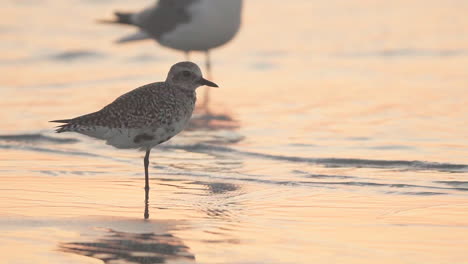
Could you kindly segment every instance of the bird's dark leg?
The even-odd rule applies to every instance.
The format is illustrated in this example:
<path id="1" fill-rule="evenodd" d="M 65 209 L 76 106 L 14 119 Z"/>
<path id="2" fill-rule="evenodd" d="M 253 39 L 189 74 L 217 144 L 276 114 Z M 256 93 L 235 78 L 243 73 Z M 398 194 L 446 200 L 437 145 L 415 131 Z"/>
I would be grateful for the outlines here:
<path id="1" fill-rule="evenodd" d="M 147 219 L 149 218 L 148 202 L 149 200 L 149 178 L 148 171 L 149 161 L 149 157 L 151 149 L 147 149 L 146 152 L 146 154 L 144 158 L 145 178 L 145 205 L 144 218 Z"/>
<path id="2" fill-rule="evenodd" d="M 205 53 L 205 66 L 207 74 L 208 79 L 211 80 L 212 80 L 211 63 L 209 50 L 206 50 Z M 210 96 L 209 91 L 210 93 L 210 89 L 205 89 L 203 104 L 202 105 L 208 115 L 209 114 L 208 103 L 209 105 Z"/>

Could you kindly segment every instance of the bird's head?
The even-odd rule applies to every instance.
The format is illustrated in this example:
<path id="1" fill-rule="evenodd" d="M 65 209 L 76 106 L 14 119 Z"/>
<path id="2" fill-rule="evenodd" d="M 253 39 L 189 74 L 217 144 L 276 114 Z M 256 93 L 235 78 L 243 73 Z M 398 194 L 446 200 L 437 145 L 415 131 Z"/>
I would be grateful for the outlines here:
<path id="1" fill-rule="evenodd" d="M 184 89 L 194 90 L 199 87 L 204 85 L 212 87 L 218 87 L 218 85 L 214 83 L 203 78 L 200 68 L 194 63 L 188 61 L 180 62 L 173 65 L 170 70 L 165 81 L 171 85 L 175 85 Z"/>

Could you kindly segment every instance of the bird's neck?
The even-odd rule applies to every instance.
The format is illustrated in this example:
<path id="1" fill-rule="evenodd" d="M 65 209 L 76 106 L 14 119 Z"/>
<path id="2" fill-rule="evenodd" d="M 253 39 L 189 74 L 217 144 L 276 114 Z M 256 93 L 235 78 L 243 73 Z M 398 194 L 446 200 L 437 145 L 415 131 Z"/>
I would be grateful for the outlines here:
<path id="1" fill-rule="evenodd" d="M 196 100 L 196 93 L 194 89 L 188 89 L 177 86 L 176 85 L 176 89 L 177 89 L 189 98 L 195 100 Z"/>

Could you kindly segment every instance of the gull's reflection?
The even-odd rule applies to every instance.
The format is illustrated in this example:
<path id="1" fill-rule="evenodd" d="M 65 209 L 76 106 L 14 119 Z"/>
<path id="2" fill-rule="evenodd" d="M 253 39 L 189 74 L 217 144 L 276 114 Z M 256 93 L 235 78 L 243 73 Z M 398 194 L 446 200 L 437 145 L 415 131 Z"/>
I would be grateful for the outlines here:
<path id="1" fill-rule="evenodd" d="M 139 263 L 143 264 L 154 263 L 195 263 L 195 256 L 189 252 L 189 248 L 178 238 L 169 233 L 163 234 L 146 233 L 140 234 L 121 232 L 109 229 L 106 238 L 99 239 L 94 242 L 80 242 L 64 243 L 60 245 L 60 250 L 64 252 L 78 254 L 102 260 L 105 264 L 122 263 Z"/>

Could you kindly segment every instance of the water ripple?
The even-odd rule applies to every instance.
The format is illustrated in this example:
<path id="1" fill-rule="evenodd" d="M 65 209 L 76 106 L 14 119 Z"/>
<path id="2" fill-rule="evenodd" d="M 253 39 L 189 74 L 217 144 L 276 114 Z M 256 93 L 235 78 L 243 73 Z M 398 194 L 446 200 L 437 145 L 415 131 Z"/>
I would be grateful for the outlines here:
<path id="1" fill-rule="evenodd" d="M 22 146 L 4 145 L 0 145 L 0 149 L 16 149 L 32 151 L 48 153 L 62 154 L 67 155 L 85 156 L 92 157 L 105 157 L 103 156 L 91 153 L 84 152 L 78 151 L 71 151 L 61 150 L 46 148 L 30 146 Z"/>
<path id="2" fill-rule="evenodd" d="M 390 58 L 397 57 L 453 57 L 464 56 L 468 55 L 468 51 L 461 49 L 442 49 L 438 50 L 422 49 L 401 48 L 399 49 L 388 49 L 373 51 L 366 52 L 362 52 L 344 53 L 338 54 L 338 56 L 353 57 L 386 57 Z"/>
<path id="3" fill-rule="evenodd" d="M 0 135 L 0 140 L 3 141 L 25 142 L 30 143 L 44 142 L 53 143 L 57 143 L 61 144 L 68 143 L 75 143 L 80 141 L 78 139 L 70 138 L 55 137 L 45 136 L 39 133 L 36 134 L 28 134 L 6 135 Z"/>
<path id="4" fill-rule="evenodd" d="M 230 153 L 247 156 L 282 161 L 301 163 L 308 163 L 320 165 L 327 167 L 343 167 L 366 168 L 398 169 L 402 169 L 414 171 L 423 170 L 430 170 L 448 172 L 468 172 L 468 165 L 463 164 L 443 163 L 419 161 L 393 160 L 378 160 L 366 159 L 344 158 L 313 158 L 294 156 L 275 155 L 263 153 L 244 151 L 239 151 L 232 148 L 221 146 L 215 146 L 203 144 L 195 144 L 193 145 L 177 145 L 165 146 L 168 148 L 182 149 L 193 152 L 208 153 L 219 152 L 226 153 Z"/>
<path id="5" fill-rule="evenodd" d="M 82 59 L 96 58 L 104 56 L 104 54 L 96 52 L 97 51 L 81 50 L 72 50 L 70 51 L 65 51 L 50 55 L 49 58 L 53 60 L 60 61 L 73 61 L 77 60 Z"/>

